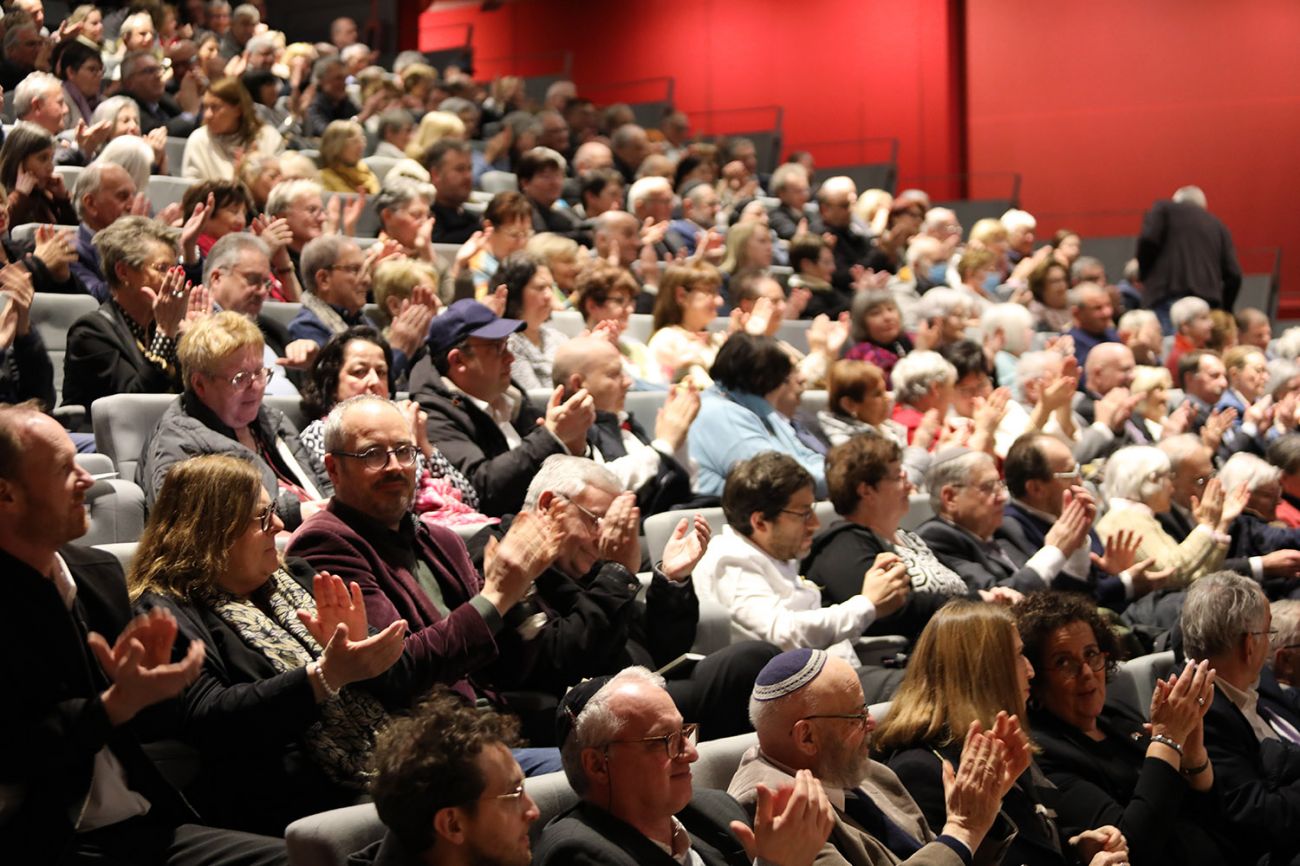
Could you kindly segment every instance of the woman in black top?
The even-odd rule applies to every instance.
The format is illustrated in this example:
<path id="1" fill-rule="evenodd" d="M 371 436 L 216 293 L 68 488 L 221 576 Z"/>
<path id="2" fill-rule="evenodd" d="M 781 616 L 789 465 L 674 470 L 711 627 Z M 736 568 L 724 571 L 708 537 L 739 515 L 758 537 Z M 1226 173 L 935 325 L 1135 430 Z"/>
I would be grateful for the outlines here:
<path id="1" fill-rule="evenodd" d="M 1038 764 L 1061 793 L 1056 820 L 1066 834 L 1103 823 L 1117 825 L 1128 840 L 1134 866 L 1161 864 L 1224 864 L 1230 862 L 1223 835 L 1223 808 L 1203 741 L 1202 718 L 1212 702 L 1214 673 L 1204 661 L 1160 682 L 1152 699 L 1150 733 L 1140 718 L 1105 705 L 1107 678 L 1114 672 L 1121 649 L 1118 640 L 1086 597 L 1071 593 L 1045 592 L 1030 595 L 1014 609 L 1026 656 L 1036 669 L 1029 716 L 1040 752 Z"/>

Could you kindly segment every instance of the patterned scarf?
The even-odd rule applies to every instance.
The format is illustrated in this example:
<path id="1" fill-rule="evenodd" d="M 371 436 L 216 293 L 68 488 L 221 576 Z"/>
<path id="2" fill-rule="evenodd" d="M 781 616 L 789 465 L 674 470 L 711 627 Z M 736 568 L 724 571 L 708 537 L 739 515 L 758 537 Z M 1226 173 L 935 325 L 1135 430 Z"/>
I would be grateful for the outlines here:
<path id="1" fill-rule="evenodd" d="M 349 325 L 339 312 L 312 292 L 303 292 L 301 299 L 302 305 L 312 311 L 332 334 L 338 334 L 348 329 Z"/>
<path id="2" fill-rule="evenodd" d="M 270 609 L 270 616 L 250 600 L 236 596 L 216 586 L 208 587 L 203 599 L 220 618 L 234 629 L 245 643 L 262 654 L 279 673 L 295 670 L 319 658 L 323 650 L 295 614 L 297 610 L 316 611 L 314 600 L 286 571 L 277 570 L 258 592 L 263 594 Z M 329 699 L 320 705 L 321 718 L 305 732 L 304 742 L 310 755 L 334 782 L 358 791 L 365 786 L 364 775 L 373 746 L 375 730 L 387 721 L 386 711 L 374 697 L 361 690 L 344 688 L 337 699 Z"/>

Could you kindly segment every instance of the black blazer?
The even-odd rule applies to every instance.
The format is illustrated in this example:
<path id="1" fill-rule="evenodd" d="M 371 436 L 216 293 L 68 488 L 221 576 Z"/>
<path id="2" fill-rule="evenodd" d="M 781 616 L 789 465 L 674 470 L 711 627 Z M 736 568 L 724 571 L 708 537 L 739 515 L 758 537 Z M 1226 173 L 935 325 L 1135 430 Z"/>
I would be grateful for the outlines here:
<path id="1" fill-rule="evenodd" d="M 1045 586 L 1036 571 L 1024 566 L 1016 568 L 993 557 L 966 531 L 937 517 L 933 517 L 921 525 L 917 531 L 941 562 L 961 576 L 972 590 L 988 589 L 994 586 L 1006 586 L 1024 593 L 1042 590 Z"/>
<path id="2" fill-rule="evenodd" d="M 659 468 L 655 477 L 647 481 L 636 491 L 637 503 L 643 518 L 675 508 L 687 507 L 693 498 L 688 470 L 670 455 L 659 453 Z M 587 441 L 607 462 L 626 456 L 619 419 L 612 413 L 597 411 L 594 422 L 588 430 Z M 628 415 L 629 430 L 637 440 L 646 445 L 652 441 L 635 417 Z"/>
<path id="3" fill-rule="evenodd" d="M 25 335 L 16 336 L 9 348 L 0 349 L 0 402 L 16 403 L 31 399 L 38 399 L 46 411 L 53 410 L 56 400 L 52 363 L 39 333 L 33 328 Z"/>
<path id="4" fill-rule="evenodd" d="M 1042 774 L 1036 765 L 1032 764 L 1003 799 L 1002 813 L 1014 824 L 1018 831 L 1002 861 L 1007 864 L 1023 864 L 1027 866 L 1065 866 L 1074 860 L 1062 851 L 1063 838 L 1054 821 L 1047 815 L 1060 813 L 1060 793 Z M 929 747 L 916 747 L 900 751 L 888 757 L 888 766 L 896 773 L 923 813 L 930 827 L 943 827 L 946 822 L 946 807 L 940 758 Z M 960 763 L 960 747 L 955 744 L 939 750 L 956 769 Z"/>
<path id="5" fill-rule="evenodd" d="M 1218 787 L 1202 794 L 1191 790 L 1178 771 L 1162 760 L 1144 757 L 1150 741 L 1141 720 L 1107 706 L 1097 721 L 1107 738 L 1099 743 L 1047 712 L 1030 715 L 1034 740 L 1043 750 L 1036 759 L 1042 770 L 1061 792 L 1057 822 L 1064 837 L 1109 824 L 1124 832 L 1134 863 L 1203 866 L 1225 866 L 1233 860 Z"/>
<path id="6" fill-rule="evenodd" d="M 1163 200 L 1155 202 L 1144 218 L 1137 246 L 1137 255 L 1143 287 L 1143 306 L 1150 308 L 1161 302 L 1191 295 L 1201 297 L 1213 307 L 1232 310 L 1242 281 L 1242 275 L 1229 231 L 1217 217 L 1195 204 Z"/>
<path id="7" fill-rule="evenodd" d="M 675 860 L 635 828 L 599 808 L 583 802 L 557 817 L 546 827 L 534 851 L 533 862 L 537 866 L 583 866 L 680 866 Z M 752 823 L 744 808 L 722 791 L 696 790 L 690 803 L 676 816 L 690 835 L 692 848 L 708 866 L 752 866 L 739 841 L 729 832 L 730 821 L 740 821 L 748 825 Z"/>
<path id="8" fill-rule="evenodd" d="M 82 405 L 89 411 L 94 399 L 120 393 L 180 393 L 180 372 L 177 366 L 162 367 L 148 360 L 129 328 L 120 309 L 109 300 L 93 312 L 77 320 L 69 330 L 64 365 L 65 370 L 63 398 L 64 405 Z"/>
<path id="9" fill-rule="evenodd" d="M 139 97 L 129 91 L 121 94 L 130 97 L 138 104 L 140 118 L 141 134 L 146 135 L 154 129 L 162 126 L 166 127 L 169 136 L 178 137 L 187 137 L 197 129 L 197 118 L 193 119 L 183 117 L 182 109 L 172 97 L 164 93 L 156 107 L 151 107 Z"/>
<path id="10" fill-rule="evenodd" d="M 1269 854 L 1273 863 L 1287 863 L 1300 854 L 1300 838 L 1295 831 L 1300 825 L 1300 749 L 1280 740 L 1259 741 L 1247 720 L 1220 688 L 1216 688 L 1212 705 L 1204 718 L 1204 734 L 1207 751 L 1213 763 L 1217 786 L 1222 791 L 1226 816 L 1233 843 L 1239 853 L 1238 862 L 1254 862 Z"/>
<path id="11" fill-rule="evenodd" d="M 543 417 L 525 398 L 513 426 L 523 439 L 518 447 L 511 449 L 504 435 L 491 418 L 462 394 L 448 391 L 427 353 L 414 364 L 410 378 L 410 394 L 428 414 L 427 424 L 429 440 L 436 443 L 448 460 L 470 479 L 479 494 L 481 512 L 494 517 L 516 512 L 521 508 L 529 482 L 548 456 L 565 453 L 565 446 L 536 422 Z"/>
<path id="12" fill-rule="evenodd" d="M 86 643 L 88 631 L 96 631 L 112 644 L 131 617 L 122 569 L 114 556 L 90 547 L 66 546 L 60 551 L 77 586 L 77 596 L 70 613 L 51 581 L 26 564 L 0 549 L 0 573 L 4 573 L 10 621 L 0 633 L 0 690 L 5 696 L 5 709 L 0 714 L 0 785 L 17 787 L 22 796 L 15 812 L 0 823 L 0 845 L 7 862 L 59 863 L 74 844 L 74 820 L 90 793 L 95 755 L 106 745 L 124 766 L 131 788 L 150 800 L 152 817 L 175 824 L 198 820 L 186 802 L 164 780 L 139 746 L 142 717 L 116 728 L 110 724 L 99 696 L 110 684 Z"/>
<path id="13" fill-rule="evenodd" d="M 1014 562 L 1022 565 L 1045 545 L 1047 533 L 1052 525 L 1010 501 L 1004 508 L 1004 521 L 993 536 L 1005 554 Z M 1118 577 L 1109 574 L 1091 563 L 1089 573 L 1085 582 L 1061 572 L 1052 580 L 1052 589 L 1082 593 L 1094 597 L 1100 604 L 1121 612 L 1126 605 L 1124 586 Z M 1104 553 L 1104 545 L 1095 531 L 1089 530 L 1090 550 L 1100 555 Z"/>

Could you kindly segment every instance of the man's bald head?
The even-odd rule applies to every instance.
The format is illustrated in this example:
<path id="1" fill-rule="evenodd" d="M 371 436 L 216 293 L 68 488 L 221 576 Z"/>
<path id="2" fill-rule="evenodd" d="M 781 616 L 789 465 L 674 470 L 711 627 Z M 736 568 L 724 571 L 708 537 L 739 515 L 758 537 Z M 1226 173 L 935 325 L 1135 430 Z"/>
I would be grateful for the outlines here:
<path id="1" fill-rule="evenodd" d="M 573 166 L 576 174 L 594 170 L 613 167 L 613 155 L 609 146 L 602 141 L 588 141 L 579 146 L 573 155 Z"/>
<path id="2" fill-rule="evenodd" d="M 1097 345 L 1089 351 L 1085 364 L 1085 372 L 1087 387 L 1092 391 L 1102 396 L 1116 387 L 1128 387 L 1132 384 L 1135 368 L 1135 358 L 1130 348 L 1123 343 L 1105 342 Z"/>
<path id="3" fill-rule="evenodd" d="M 565 342 L 557 351 L 552 366 L 552 380 L 555 385 L 564 385 L 567 397 L 586 387 L 592 396 L 596 411 L 615 413 L 623 410 L 626 394 L 632 383 L 630 377 L 624 373 L 621 353 L 609 340 L 602 337 L 581 337 Z"/>

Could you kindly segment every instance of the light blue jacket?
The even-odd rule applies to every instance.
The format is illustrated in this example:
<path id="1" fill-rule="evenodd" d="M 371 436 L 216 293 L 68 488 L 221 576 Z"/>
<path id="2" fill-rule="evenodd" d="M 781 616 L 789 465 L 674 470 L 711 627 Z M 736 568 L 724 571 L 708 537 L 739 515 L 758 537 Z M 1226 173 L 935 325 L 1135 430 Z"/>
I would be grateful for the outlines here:
<path id="1" fill-rule="evenodd" d="M 790 422 L 761 396 L 739 392 L 728 392 L 715 385 L 702 393 L 700 412 L 690 428 L 688 441 L 690 456 L 700 467 L 696 489 L 699 494 L 721 496 L 727 473 L 735 463 L 764 452 L 775 451 L 790 455 L 813 475 L 817 498 L 823 499 L 827 497 L 823 456 L 809 448 L 799 440 Z"/>

